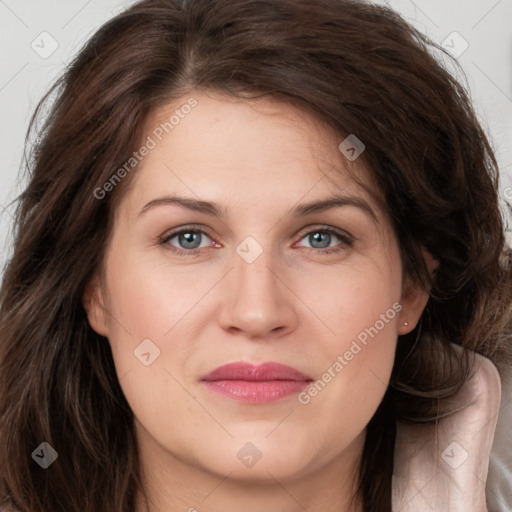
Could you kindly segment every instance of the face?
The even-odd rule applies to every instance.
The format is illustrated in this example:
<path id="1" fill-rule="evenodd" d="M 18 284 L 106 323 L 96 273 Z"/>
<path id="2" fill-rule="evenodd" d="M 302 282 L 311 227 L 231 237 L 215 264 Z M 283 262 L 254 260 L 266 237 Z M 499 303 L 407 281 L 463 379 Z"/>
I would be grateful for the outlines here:
<path id="1" fill-rule="evenodd" d="M 343 138 L 304 112 L 271 99 L 245 101 L 198 93 L 191 94 L 197 103 L 166 133 L 157 130 L 189 97 L 156 110 L 148 119 L 144 141 L 149 147 L 117 209 L 115 224 L 104 262 L 102 280 L 94 279 L 88 290 L 89 318 L 93 329 L 109 338 L 120 383 L 135 416 L 137 433 L 142 449 L 151 449 L 155 457 L 222 477 L 252 480 L 275 478 L 283 483 L 360 457 L 366 426 L 384 395 L 393 365 L 397 336 L 414 328 L 426 300 L 414 287 L 404 289 L 399 249 L 389 221 L 379 205 L 352 177 L 369 180 L 366 171 L 344 157 L 338 147 Z"/>

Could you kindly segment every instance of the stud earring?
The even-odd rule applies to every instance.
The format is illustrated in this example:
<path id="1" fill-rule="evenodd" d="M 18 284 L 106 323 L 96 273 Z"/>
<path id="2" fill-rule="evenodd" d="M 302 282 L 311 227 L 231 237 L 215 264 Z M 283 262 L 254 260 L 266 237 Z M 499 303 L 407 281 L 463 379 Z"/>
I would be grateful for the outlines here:
<path id="1" fill-rule="evenodd" d="M 408 326 L 409 325 L 408 322 L 404 322 L 404 326 Z"/>

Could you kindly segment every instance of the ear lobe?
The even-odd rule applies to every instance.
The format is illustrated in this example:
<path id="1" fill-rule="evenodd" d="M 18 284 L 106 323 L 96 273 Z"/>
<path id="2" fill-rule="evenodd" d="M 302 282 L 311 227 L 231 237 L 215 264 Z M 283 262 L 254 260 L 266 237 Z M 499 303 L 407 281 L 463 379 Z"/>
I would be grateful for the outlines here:
<path id="1" fill-rule="evenodd" d="M 92 329 L 99 334 L 106 337 L 108 333 L 103 296 L 99 279 L 97 275 L 94 275 L 86 286 L 82 299 L 82 303 L 87 315 L 89 323 Z"/>
<path id="2" fill-rule="evenodd" d="M 401 311 L 401 320 L 397 330 L 399 335 L 407 334 L 415 328 L 421 316 L 430 296 L 428 291 L 423 289 L 419 283 L 409 281 L 405 286 L 403 291 L 401 303 L 403 307 Z M 426 250 L 422 247 L 422 253 L 430 275 L 434 274 L 440 263 Z M 405 320 L 408 325 L 403 325 Z"/>

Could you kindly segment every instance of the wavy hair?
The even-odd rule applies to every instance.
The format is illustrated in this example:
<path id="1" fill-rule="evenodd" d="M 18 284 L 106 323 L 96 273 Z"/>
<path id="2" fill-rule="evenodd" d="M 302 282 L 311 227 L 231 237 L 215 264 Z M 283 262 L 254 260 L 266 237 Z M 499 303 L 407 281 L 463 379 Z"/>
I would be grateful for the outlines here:
<path id="1" fill-rule="evenodd" d="M 364 512 L 391 512 L 391 482 L 396 420 L 428 422 L 454 411 L 449 399 L 469 377 L 472 369 L 471 352 L 483 354 L 501 368 L 512 363 L 510 315 L 512 290 L 512 256 L 504 241 L 504 228 L 498 204 L 498 166 L 490 144 L 473 111 L 466 89 L 446 70 L 434 53 L 444 51 L 389 8 L 353 0 L 143 0 L 106 23 L 93 35 L 39 105 L 31 121 L 26 143 L 32 148 L 27 157 L 28 184 L 17 200 L 12 257 L 6 266 L 0 296 L 0 504 L 21 512 L 132 512 L 143 489 L 132 413 L 119 385 L 108 340 L 92 331 L 81 301 L 86 284 L 103 261 L 116 206 L 131 180 L 129 176 L 101 201 L 94 194 L 138 147 L 145 118 L 157 107 L 193 91 L 215 91 L 242 98 L 270 95 L 305 109 L 341 134 L 355 133 L 367 148 L 360 158 L 383 195 L 399 244 L 404 272 L 430 290 L 430 297 L 416 330 L 398 339 L 395 365 L 386 395 L 368 426 L 358 480 Z M 44 440 L 57 450 L 59 457 L 46 471 L 34 463 L 30 454 Z M 436 274 L 429 276 L 420 248 L 425 247 L 439 263 Z M 42 125 L 35 130 L 45 106 L 51 103 Z M 470 349 L 457 356 L 450 343 Z M 38 139 L 28 143 L 36 130 Z"/>

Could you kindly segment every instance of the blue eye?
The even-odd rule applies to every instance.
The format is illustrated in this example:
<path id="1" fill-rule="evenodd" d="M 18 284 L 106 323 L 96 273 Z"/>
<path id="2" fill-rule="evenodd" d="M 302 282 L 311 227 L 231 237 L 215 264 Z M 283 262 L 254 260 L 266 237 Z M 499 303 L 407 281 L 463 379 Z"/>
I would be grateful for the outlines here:
<path id="1" fill-rule="evenodd" d="M 165 246 L 172 252 L 178 255 L 189 256 L 193 256 L 198 254 L 200 249 L 213 246 L 216 244 L 202 229 L 184 227 L 174 231 L 166 235 L 160 240 L 160 244 Z M 303 248 L 322 254 L 337 252 L 352 246 L 353 242 L 352 238 L 348 235 L 342 232 L 329 227 L 322 227 L 302 234 L 300 240 L 307 239 L 312 246 Z M 337 239 L 339 241 L 332 246 L 331 243 Z M 202 240 L 206 237 L 207 240 Z"/>
<path id="2" fill-rule="evenodd" d="M 167 235 L 161 242 L 164 245 L 168 245 L 171 250 L 181 255 L 186 254 L 201 248 L 207 247 L 212 245 L 212 241 L 201 247 L 201 243 L 204 236 L 210 238 L 204 231 L 197 229 L 190 229 L 184 228 L 177 231 L 175 231 Z M 174 238 L 179 245 L 179 247 L 175 247 L 171 242 Z M 186 250 L 180 252 L 180 248 Z"/>
<path id="3" fill-rule="evenodd" d="M 300 240 L 307 239 L 311 245 L 310 249 L 318 251 L 324 254 L 343 250 L 344 248 L 352 246 L 353 241 L 349 236 L 331 228 L 320 228 L 307 232 Z M 332 246 L 330 245 L 334 238 L 342 241 L 341 242 Z"/>

